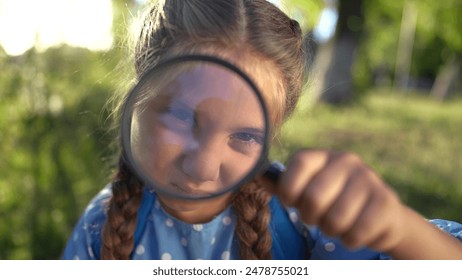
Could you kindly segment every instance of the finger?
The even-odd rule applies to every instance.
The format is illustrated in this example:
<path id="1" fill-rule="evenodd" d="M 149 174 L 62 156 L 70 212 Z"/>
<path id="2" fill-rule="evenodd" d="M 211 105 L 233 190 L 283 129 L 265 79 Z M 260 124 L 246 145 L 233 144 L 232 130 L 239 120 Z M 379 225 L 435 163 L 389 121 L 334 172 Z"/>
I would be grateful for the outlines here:
<path id="1" fill-rule="evenodd" d="M 367 174 L 368 170 L 363 168 L 357 168 L 348 179 L 342 192 L 330 208 L 324 215 L 319 222 L 319 226 L 324 233 L 330 236 L 335 236 L 344 234 L 354 223 L 367 202 L 370 194 L 370 189 L 366 186 L 364 186 L 364 181 Z"/>
<path id="2" fill-rule="evenodd" d="M 341 238 L 345 245 L 351 248 L 357 248 L 363 246 L 369 246 L 373 243 L 377 243 L 381 236 L 387 236 L 385 233 L 393 226 L 393 220 L 398 218 L 395 213 L 398 213 L 399 204 L 395 194 L 385 188 L 375 188 L 369 197 L 370 198 L 349 231 L 344 234 Z"/>
<path id="3" fill-rule="evenodd" d="M 368 244 L 368 247 L 375 250 L 383 252 L 387 251 L 395 246 L 396 240 L 395 242 L 396 239 L 392 236 L 391 231 L 386 231 L 380 235 Z"/>
<path id="4" fill-rule="evenodd" d="M 293 206 L 297 203 L 307 184 L 325 165 L 327 163 L 329 156 L 328 152 L 321 150 L 305 150 L 297 153 L 290 159 L 287 165 L 287 169 L 281 176 L 278 189 L 278 194 L 284 203 L 289 206 Z"/>
<path id="5" fill-rule="evenodd" d="M 334 203 L 343 192 L 347 181 L 352 172 L 361 162 L 349 154 L 338 153 L 336 154 L 331 154 L 327 163 L 324 168 L 319 171 L 307 185 L 302 195 L 302 198 L 296 206 L 300 209 L 301 215 L 304 221 L 309 224 L 318 224 L 327 211 L 331 208 Z"/>

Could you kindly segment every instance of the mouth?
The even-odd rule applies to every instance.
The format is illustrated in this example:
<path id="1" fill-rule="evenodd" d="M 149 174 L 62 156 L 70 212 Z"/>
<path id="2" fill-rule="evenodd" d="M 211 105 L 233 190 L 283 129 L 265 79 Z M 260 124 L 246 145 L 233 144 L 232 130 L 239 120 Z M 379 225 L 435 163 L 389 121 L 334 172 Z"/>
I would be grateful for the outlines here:
<path id="1" fill-rule="evenodd" d="M 211 196 L 214 194 L 209 192 L 203 191 L 197 188 L 191 187 L 184 185 L 180 185 L 175 183 L 171 183 L 171 185 L 173 188 L 174 192 L 176 192 L 182 195 L 186 195 L 192 197 L 206 197 Z"/>

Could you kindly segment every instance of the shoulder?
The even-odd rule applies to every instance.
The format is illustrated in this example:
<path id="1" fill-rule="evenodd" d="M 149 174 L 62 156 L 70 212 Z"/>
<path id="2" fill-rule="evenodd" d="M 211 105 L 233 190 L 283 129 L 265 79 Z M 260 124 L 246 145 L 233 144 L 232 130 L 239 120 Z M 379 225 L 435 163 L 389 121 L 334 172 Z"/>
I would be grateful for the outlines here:
<path id="1" fill-rule="evenodd" d="M 108 184 L 92 199 L 86 208 L 82 216 L 82 221 L 81 225 L 86 233 L 86 235 L 91 246 L 99 250 L 101 239 L 101 235 L 103 226 L 106 220 L 106 211 L 109 201 L 112 196 L 112 185 Z"/>
<path id="2" fill-rule="evenodd" d="M 441 219 L 432 219 L 428 221 L 433 224 L 442 230 L 450 234 L 459 240 L 462 241 L 462 224 L 452 221 Z"/>
<path id="3" fill-rule="evenodd" d="M 101 232 L 106 219 L 106 210 L 108 202 L 112 195 L 111 184 L 108 184 L 92 199 L 84 211 L 74 229 L 67 243 L 62 256 L 63 259 L 98 259 L 101 243 Z"/>
<path id="4" fill-rule="evenodd" d="M 93 223 L 98 222 L 102 220 L 105 220 L 106 216 L 106 209 L 110 199 L 112 197 L 111 184 L 108 184 L 95 196 L 93 198 L 87 206 L 84 211 L 82 218 L 88 223 Z"/>

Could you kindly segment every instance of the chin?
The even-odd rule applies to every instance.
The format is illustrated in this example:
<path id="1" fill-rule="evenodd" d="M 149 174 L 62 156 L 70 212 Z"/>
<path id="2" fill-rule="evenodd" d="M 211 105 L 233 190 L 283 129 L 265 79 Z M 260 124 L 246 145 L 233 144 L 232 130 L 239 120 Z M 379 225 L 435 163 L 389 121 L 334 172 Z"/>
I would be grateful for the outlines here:
<path id="1" fill-rule="evenodd" d="M 192 211 L 197 209 L 204 205 L 204 204 L 203 200 L 192 200 L 176 198 L 171 198 L 173 197 L 159 195 L 160 200 L 165 208 L 169 208 L 173 210 L 182 211 Z"/>
<path id="2" fill-rule="evenodd" d="M 160 201 L 163 206 L 164 210 L 173 216 L 177 218 L 186 222 L 193 223 L 202 223 L 210 220 L 226 208 L 230 204 L 232 196 L 232 193 L 228 193 L 221 196 L 214 198 L 210 199 L 194 200 L 190 200 L 175 198 L 163 195 L 158 195 Z"/>

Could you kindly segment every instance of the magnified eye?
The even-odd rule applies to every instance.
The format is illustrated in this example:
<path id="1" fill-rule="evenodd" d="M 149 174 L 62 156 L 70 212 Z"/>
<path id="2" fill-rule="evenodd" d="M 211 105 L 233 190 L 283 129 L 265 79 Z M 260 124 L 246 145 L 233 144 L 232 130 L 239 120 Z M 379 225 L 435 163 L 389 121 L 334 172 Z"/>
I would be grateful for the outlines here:
<path id="1" fill-rule="evenodd" d="M 173 125 L 190 128 L 194 126 L 195 122 L 194 114 L 192 110 L 185 108 L 172 106 L 167 108 L 166 109 L 163 113 L 164 118 L 164 122 L 165 120 L 167 126 Z"/>

